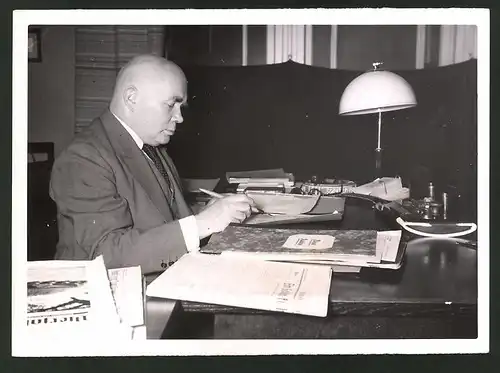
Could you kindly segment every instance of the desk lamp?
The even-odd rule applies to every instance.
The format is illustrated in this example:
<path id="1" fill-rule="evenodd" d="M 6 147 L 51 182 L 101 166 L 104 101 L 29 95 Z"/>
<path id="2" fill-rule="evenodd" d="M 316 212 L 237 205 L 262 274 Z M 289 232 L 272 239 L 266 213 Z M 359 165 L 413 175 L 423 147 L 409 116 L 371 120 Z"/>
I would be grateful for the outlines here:
<path id="1" fill-rule="evenodd" d="M 381 112 L 393 111 L 413 107 L 417 104 L 414 92 L 408 82 L 400 76 L 394 73 L 388 71 L 378 70 L 382 62 L 377 62 L 373 64 L 373 70 L 364 73 L 353 80 L 345 89 L 340 100 L 339 111 L 339 115 L 357 115 L 378 113 L 378 136 L 376 152 L 376 178 L 381 177 L 381 146 L 380 142 L 381 136 Z"/>

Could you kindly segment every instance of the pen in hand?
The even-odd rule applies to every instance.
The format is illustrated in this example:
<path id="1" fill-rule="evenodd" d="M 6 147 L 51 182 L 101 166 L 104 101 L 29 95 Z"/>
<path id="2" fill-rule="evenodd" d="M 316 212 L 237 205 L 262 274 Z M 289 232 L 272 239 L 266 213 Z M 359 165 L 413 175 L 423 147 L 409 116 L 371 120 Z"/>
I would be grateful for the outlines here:
<path id="1" fill-rule="evenodd" d="M 199 188 L 200 191 L 206 194 L 215 198 L 223 198 L 224 196 L 218 193 L 208 190 L 201 188 Z M 264 211 L 256 207 L 252 207 L 252 212 L 257 213 L 264 213 Z"/>

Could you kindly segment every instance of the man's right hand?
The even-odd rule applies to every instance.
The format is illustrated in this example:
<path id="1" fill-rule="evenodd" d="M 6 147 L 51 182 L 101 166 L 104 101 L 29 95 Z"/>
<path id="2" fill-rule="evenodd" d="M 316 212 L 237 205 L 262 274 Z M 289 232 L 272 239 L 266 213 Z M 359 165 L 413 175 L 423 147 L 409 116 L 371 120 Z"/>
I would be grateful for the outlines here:
<path id="1" fill-rule="evenodd" d="M 222 232 L 230 223 L 240 223 L 250 216 L 251 212 L 251 208 L 256 206 L 250 198 L 243 194 L 235 194 L 217 200 L 195 216 L 198 228 L 199 238 L 202 239 L 214 233 Z"/>

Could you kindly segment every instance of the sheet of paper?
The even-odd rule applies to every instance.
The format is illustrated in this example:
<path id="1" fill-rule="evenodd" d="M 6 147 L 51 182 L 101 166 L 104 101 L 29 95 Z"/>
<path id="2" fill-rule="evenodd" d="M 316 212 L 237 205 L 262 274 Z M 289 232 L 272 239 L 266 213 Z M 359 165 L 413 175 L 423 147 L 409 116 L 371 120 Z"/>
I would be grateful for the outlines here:
<path id="1" fill-rule="evenodd" d="M 197 253 L 192 253 L 185 255 L 150 284 L 147 289 L 147 295 L 156 297 L 257 309 L 309 315 L 323 317 L 327 315 L 329 294 L 332 273 L 330 267 L 302 265 L 293 263 L 280 263 L 258 260 Z"/>
<path id="2" fill-rule="evenodd" d="M 97 299 L 94 303 L 94 307 L 91 308 L 91 317 L 93 316 L 95 320 L 93 321 L 99 323 L 104 327 L 109 328 L 111 327 L 120 328 L 120 319 L 113 296 L 107 272 L 102 255 L 101 255 L 90 262 L 88 268 L 88 280 L 89 286 L 94 293 Z"/>
<path id="3" fill-rule="evenodd" d="M 256 192 L 252 191 L 253 192 L 246 192 L 247 196 L 251 198 L 255 203 L 257 207 L 266 213 L 272 214 L 295 215 L 305 214 L 312 210 L 317 203 L 320 197 L 319 195 L 297 195 L 293 194 Z"/>
<path id="4" fill-rule="evenodd" d="M 147 330 L 146 325 L 139 325 L 141 326 L 136 326 L 132 328 L 132 340 L 146 340 L 147 338 Z"/>
<path id="5" fill-rule="evenodd" d="M 382 177 L 384 178 L 379 178 L 369 183 L 353 188 L 353 193 L 375 196 L 390 201 L 398 200 L 402 199 L 409 198 L 409 189 L 402 186 L 401 178 L 397 177 L 393 178 L 389 177 Z"/>
<path id="6" fill-rule="evenodd" d="M 315 235 L 301 234 L 297 234 L 289 237 L 283 245 L 284 248 L 297 249 L 313 250 L 318 249 L 327 249 L 332 248 L 335 240 L 334 236 L 324 235 Z"/>
<path id="7" fill-rule="evenodd" d="M 384 261 L 395 262 L 398 252 L 402 231 L 400 230 L 395 230 L 393 231 L 383 231 L 377 232 L 377 240 L 376 247 L 377 255 Z"/>
<path id="8" fill-rule="evenodd" d="M 120 316 L 121 322 L 129 326 L 137 326 L 145 324 L 144 317 L 144 308 L 142 282 L 142 274 L 140 266 L 135 266 L 108 270 L 108 275 L 111 285 L 113 295 L 119 316 Z"/>
<path id="9" fill-rule="evenodd" d="M 189 192 L 194 192 L 198 193 L 200 188 L 208 190 L 213 191 L 215 187 L 216 187 L 220 180 L 219 178 L 211 179 L 199 179 L 183 178 L 182 181 L 185 189 Z"/>

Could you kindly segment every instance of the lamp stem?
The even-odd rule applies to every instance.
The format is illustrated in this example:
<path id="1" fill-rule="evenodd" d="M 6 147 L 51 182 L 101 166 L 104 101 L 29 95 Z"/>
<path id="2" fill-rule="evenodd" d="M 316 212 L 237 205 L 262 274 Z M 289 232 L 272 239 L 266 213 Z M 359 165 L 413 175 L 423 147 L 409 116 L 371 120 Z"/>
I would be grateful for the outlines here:
<path id="1" fill-rule="evenodd" d="M 376 173 L 375 177 L 378 178 L 382 177 L 381 170 L 382 155 L 381 154 L 382 149 L 381 148 L 381 112 L 379 108 L 378 115 L 378 138 L 376 152 Z"/>
<path id="2" fill-rule="evenodd" d="M 377 150 L 380 150 L 381 148 L 381 112 L 379 108 L 378 115 L 378 135 Z"/>

